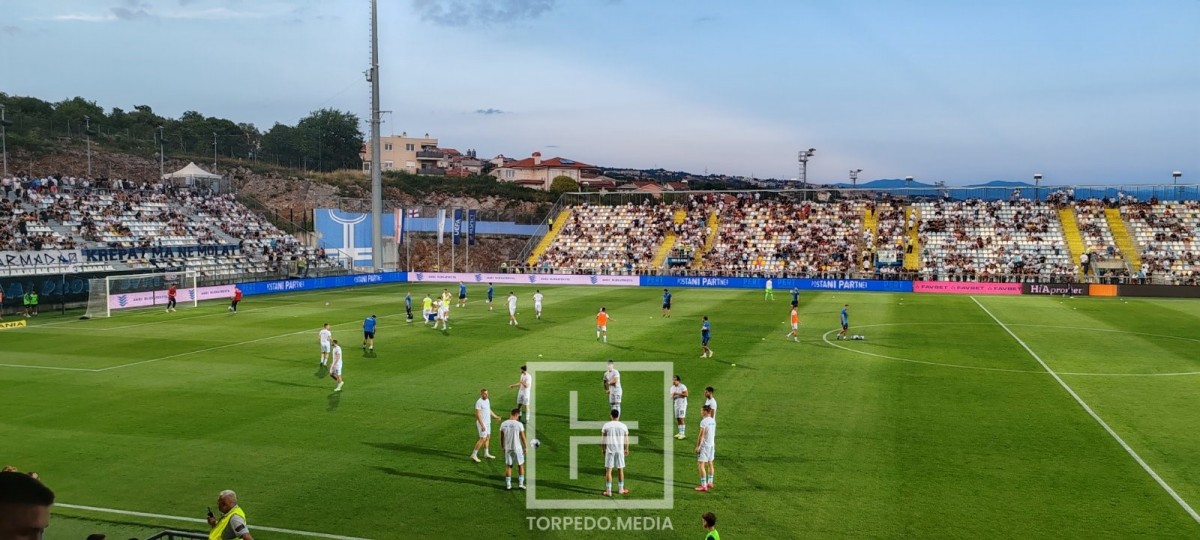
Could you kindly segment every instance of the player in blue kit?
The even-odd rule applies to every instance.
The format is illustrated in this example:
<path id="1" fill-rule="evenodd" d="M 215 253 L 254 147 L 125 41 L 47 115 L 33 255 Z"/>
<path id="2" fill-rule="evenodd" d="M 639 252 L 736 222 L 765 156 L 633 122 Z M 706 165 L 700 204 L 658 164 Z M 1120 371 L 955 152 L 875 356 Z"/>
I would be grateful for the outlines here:
<path id="1" fill-rule="evenodd" d="M 373 352 L 374 346 L 374 341 L 377 322 L 377 319 L 375 315 L 371 315 L 364 320 L 363 327 L 363 343 L 362 347 L 364 351 Z"/>
<path id="2" fill-rule="evenodd" d="M 493 305 L 494 289 L 493 284 L 489 281 L 487 291 L 486 302 L 488 306 L 489 311 L 492 311 L 494 306 Z"/>
<path id="3" fill-rule="evenodd" d="M 465 307 L 467 302 L 467 288 L 465 284 L 461 280 L 459 283 L 459 289 L 458 302 L 456 303 L 456 307 Z"/>
<path id="4" fill-rule="evenodd" d="M 848 323 L 848 304 L 846 304 L 841 311 L 840 314 L 841 329 L 837 335 L 837 340 L 842 340 L 847 339 Z"/>
<path id="5" fill-rule="evenodd" d="M 662 317 L 670 317 L 672 295 L 669 289 L 664 288 L 663 292 L 662 309 L 663 310 Z"/>
<path id="6" fill-rule="evenodd" d="M 790 292 L 791 296 L 791 307 L 798 307 L 798 298 L 800 293 L 797 287 L 793 287 Z"/>
<path id="7" fill-rule="evenodd" d="M 711 326 L 708 317 L 704 316 L 701 330 L 702 344 L 702 353 L 701 358 L 710 357 L 712 356 L 713 352 L 708 346 L 711 336 Z"/>

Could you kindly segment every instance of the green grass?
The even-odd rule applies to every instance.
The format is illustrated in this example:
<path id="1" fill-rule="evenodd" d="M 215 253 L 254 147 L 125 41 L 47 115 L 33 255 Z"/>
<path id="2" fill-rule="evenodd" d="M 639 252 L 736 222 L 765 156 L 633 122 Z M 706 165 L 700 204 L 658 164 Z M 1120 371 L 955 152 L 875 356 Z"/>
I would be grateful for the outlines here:
<path id="1" fill-rule="evenodd" d="M 85 371 L 0 366 L 0 461 L 39 471 L 63 503 L 200 518 L 222 488 L 236 489 L 254 525 L 368 538 L 700 538 L 699 514 L 712 510 L 729 538 L 1027 538 L 1200 537 L 1200 527 L 1018 343 L 969 296 L 805 292 L 801 299 L 802 343 L 786 341 L 787 296 L 764 302 L 759 291 L 676 289 L 674 317 L 660 318 L 659 295 L 653 289 L 547 288 L 545 320 L 533 320 L 530 287 L 519 288 L 521 326 L 506 326 L 506 311 L 483 308 L 479 286 L 469 308 L 455 310 L 449 335 L 402 321 L 402 295 L 410 289 L 418 297 L 441 288 L 414 284 L 247 298 L 236 316 L 217 303 L 168 314 L 147 310 L 89 322 L 43 315 L 26 328 L 0 331 L 1 364 L 81 369 Z M 977 297 L 978 301 L 1026 343 L 1188 503 L 1200 508 L 1200 375 L 1146 375 L 1200 372 L 1200 301 L 1026 297 Z M 475 464 L 466 459 L 475 440 L 471 415 L 480 386 L 489 388 L 498 414 L 512 405 L 520 364 L 540 360 L 602 362 L 669 361 L 691 389 L 688 439 L 663 448 L 661 385 L 651 374 L 626 373 L 625 417 L 642 423 L 627 468 L 634 497 L 675 496 L 671 510 L 526 510 L 524 493 L 503 491 L 503 461 Z M 538 377 L 539 497 L 602 501 L 601 459 L 595 447 L 582 448 L 578 481 L 567 476 L 568 436 L 567 417 L 566 395 L 577 389 L 582 419 L 601 419 L 607 406 L 596 373 L 548 374 Z M 58 507 L 47 539 L 77 539 L 91 532 L 110 532 L 110 538 L 144 537 L 163 528 L 197 529 L 197 524 Z M 694 437 L 705 385 L 716 386 L 719 401 L 716 492 L 695 493 Z M 669 517 L 673 530 L 652 532 L 530 531 L 527 517 Z M 346 387 L 340 395 L 317 368 L 316 330 L 326 320 L 347 347 Z M 381 317 L 376 357 L 364 357 L 358 347 L 361 318 L 373 312 Z M 832 341 L 841 304 L 850 303 L 852 330 L 867 341 Z M 699 359 L 699 318 L 712 318 L 714 359 Z M 596 343 L 593 316 L 602 304 L 612 313 L 609 344 Z M 664 483 L 660 472 L 667 453 L 673 454 L 674 483 Z M 256 538 L 301 538 L 259 530 Z"/>

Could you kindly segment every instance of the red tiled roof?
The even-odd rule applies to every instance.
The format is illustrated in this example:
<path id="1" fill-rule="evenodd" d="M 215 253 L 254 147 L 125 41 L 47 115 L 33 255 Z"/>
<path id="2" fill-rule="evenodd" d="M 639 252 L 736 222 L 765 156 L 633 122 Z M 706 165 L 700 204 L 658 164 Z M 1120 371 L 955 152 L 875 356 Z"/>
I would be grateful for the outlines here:
<path id="1" fill-rule="evenodd" d="M 543 167 L 585 169 L 594 169 L 595 166 L 584 163 L 558 157 L 543 159 L 539 165 L 534 165 L 534 157 L 531 157 L 504 164 L 504 167 L 511 168 L 532 168 Z"/>

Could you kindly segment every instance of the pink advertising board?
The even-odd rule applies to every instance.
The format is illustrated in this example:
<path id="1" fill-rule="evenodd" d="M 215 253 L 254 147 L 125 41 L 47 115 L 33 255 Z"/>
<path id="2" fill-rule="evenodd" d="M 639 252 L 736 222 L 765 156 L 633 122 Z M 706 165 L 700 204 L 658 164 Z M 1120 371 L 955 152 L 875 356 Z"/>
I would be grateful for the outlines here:
<path id="1" fill-rule="evenodd" d="M 467 284 L 484 284 L 488 283 L 522 285 L 591 285 L 614 286 L 640 286 L 640 278 L 636 276 L 586 275 L 538 274 L 479 273 L 409 272 L 408 277 L 409 282 L 454 283 L 461 281 Z"/>
<path id="2" fill-rule="evenodd" d="M 990 283 L 968 282 L 928 281 L 914 281 L 912 290 L 917 293 L 969 294 L 1018 295 L 1022 294 L 1022 285 L 1018 283 Z"/>
<path id="3" fill-rule="evenodd" d="M 167 303 L 167 290 L 151 291 L 110 295 L 108 301 L 109 309 L 119 309 L 163 305 Z M 231 284 L 215 286 L 200 287 L 195 291 L 200 301 L 215 299 L 227 299 L 232 297 L 235 286 Z M 177 303 L 188 303 L 193 300 L 192 296 L 193 292 L 191 289 L 177 289 Z"/>

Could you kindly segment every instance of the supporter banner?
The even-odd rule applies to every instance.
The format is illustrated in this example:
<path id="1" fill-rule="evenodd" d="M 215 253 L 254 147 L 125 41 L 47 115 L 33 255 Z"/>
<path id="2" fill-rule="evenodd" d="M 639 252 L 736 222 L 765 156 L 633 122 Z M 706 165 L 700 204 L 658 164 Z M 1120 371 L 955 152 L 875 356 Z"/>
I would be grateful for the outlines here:
<path id="1" fill-rule="evenodd" d="M 0 272 L 31 269 L 39 269 L 80 264 L 83 260 L 80 250 L 52 250 L 22 251 L 0 251 Z"/>
<path id="2" fill-rule="evenodd" d="M 1018 295 L 1022 293 L 1022 283 L 988 283 L 966 282 L 926 281 L 916 281 L 911 284 L 914 293 L 971 294 Z"/>
<path id="3" fill-rule="evenodd" d="M 379 273 L 299 279 L 253 282 L 244 283 L 239 285 L 245 296 L 253 295 L 299 291 L 323 289 L 408 281 L 407 272 L 386 272 Z"/>
<path id="4" fill-rule="evenodd" d="M 200 245 L 196 246 L 180 246 L 137 248 L 112 248 L 86 249 L 82 250 L 86 262 L 121 261 L 132 259 L 186 258 L 195 257 L 239 255 L 242 249 L 236 245 Z"/>
<path id="5" fill-rule="evenodd" d="M 468 224 L 467 233 L 467 241 L 468 245 L 475 245 L 475 240 L 477 217 L 477 210 L 473 209 L 467 211 L 467 220 Z"/>
<path id="6" fill-rule="evenodd" d="M 4 294 L 4 304 L 11 307 L 19 304 L 22 295 L 30 291 L 37 291 L 41 305 L 56 305 L 64 303 L 87 303 L 89 290 L 89 278 L 96 277 L 101 277 L 106 274 L 93 273 L 89 274 L 69 274 L 45 274 L 33 276 L 12 276 L 0 278 L 0 287 Z"/>
<path id="7" fill-rule="evenodd" d="M 168 302 L 168 291 L 164 290 L 150 291 L 109 295 L 108 304 L 110 309 L 117 309 L 164 305 Z M 197 300 L 202 301 L 216 299 L 227 299 L 233 296 L 235 285 L 224 285 L 200 287 L 196 290 L 189 289 L 177 289 L 177 301 L 181 303 L 188 303 Z M 198 294 L 198 298 L 193 296 Z"/>
<path id="8" fill-rule="evenodd" d="M 354 266 L 363 266 L 370 267 L 372 263 L 372 227 L 367 213 L 344 212 L 336 209 L 318 209 L 314 211 L 314 227 L 320 238 L 320 246 L 338 258 L 351 260 Z M 384 213 L 381 217 L 381 229 L 395 228 L 394 214 Z"/>
<path id="9" fill-rule="evenodd" d="M 26 320 L 22 319 L 23 320 L 9 321 L 0 321 L 0 330 L 18 328 L 22 328 L 27 326 Z"/>
<path id="10" fill-rule="evenodd" d="M 1117 285 L 1119 296 L 1140 297 L 1162 297 L 1193 298 L 1200 298 L 1200 286 L 1177 285 Z"/>
<path id="11" fill-rule="evenodd" d="M 463 209 L 459 208 L 455 208 L 453 211 L 452 232 L 452 243 L 457 246 L 461 244 L 462 235 L 463 213 Z"/>
<path id="12" fill-rule="evenodd" d="M 1020 285 L 1022 286 L 1022 294 L 1031 295 L 1056 295 L 1085 296 L 1089 296 L 1089 287 L 1087 284 L 1065 283 L 1052 283 L 1048 284 L 1032 283 L 1025 283 Z"/>
<path id="13" fill-rule="evenodd" d="M 912 282 L 902 280 L 823 279 L 802 278 L 781 278 L 772 280 L 773 289 L 783 294 L 793 288 L 800 290 L 831 290 L 877 292 L 912 292 Z M 641 286 L 668 287 L 696 287 L 765 289 L 767 278 L 712 277 L 686 276 L 641 276 L 640 281 Z"/>
<path id="14" fill-rule="evenodd" d="M 450 273 L 428 272 L 412 272 L 407 275 L 410 282 L 453 283 L 461 281 L 465 283 L 494 283 L 518 285 L 523 284 L 568 285 L 634 286 L 639 286 L 640 277 L 636 276 L 590 275 L 483 273 Z"/>

